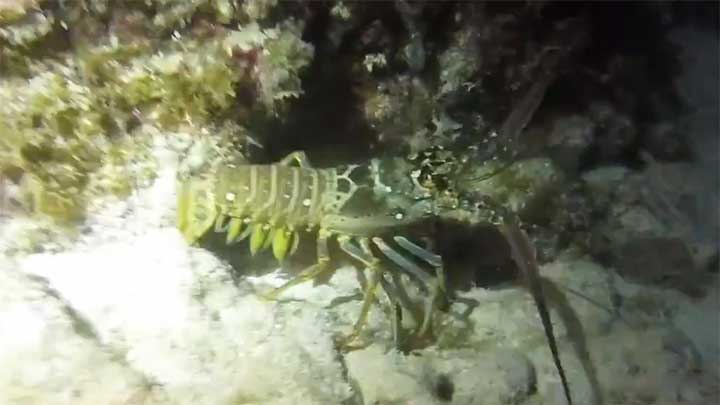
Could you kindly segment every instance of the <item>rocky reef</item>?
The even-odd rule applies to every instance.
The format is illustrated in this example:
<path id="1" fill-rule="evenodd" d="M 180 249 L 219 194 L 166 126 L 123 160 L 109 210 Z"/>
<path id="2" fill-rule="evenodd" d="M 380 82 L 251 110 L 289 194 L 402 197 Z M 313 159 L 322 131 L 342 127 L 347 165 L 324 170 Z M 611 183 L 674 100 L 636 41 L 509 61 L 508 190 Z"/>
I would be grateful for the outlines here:
<path id="1" fill-rule="evenodd" d="M 0 403 L 249 404 L 563 404 L 567 402 L 535 308 L 498 226 L 513 221 L 526 232 L 536 252 L 562 360 L 575 404 L 701 404 L 717 402 L 720 395 L 718 248 L 718 104 L 718 79 L 717 4 L 670 2 L 617 3 L 404 1 L 202 0 L 86 1 L 0 0 L 0 348 Z M 314 166 L 324 168 L 358 165 L 360 190 L 396 216 L 433 215 L 442 224 L 431 238 L 444 259 L 451 296 L 434 328 L 434 340 L 415 347 L 398 348 L 389 311 L 371 310 L 365 336 L 371 344 L 348 354 L 337 349 L 335 335 L 350 330 L 362 303 L 363 283 L 352 260 L 339 260 L 331 277 L 295 286 L 278 302 L 263 301 L 257 291 L 279 286 L 309 260 L 303 251 L 279 269 L 272 257 L 209 242 L 189 247 L 175 227 L 177 185 L 218 162 L 272 164 L 294 151 L 304 151 Z"/>

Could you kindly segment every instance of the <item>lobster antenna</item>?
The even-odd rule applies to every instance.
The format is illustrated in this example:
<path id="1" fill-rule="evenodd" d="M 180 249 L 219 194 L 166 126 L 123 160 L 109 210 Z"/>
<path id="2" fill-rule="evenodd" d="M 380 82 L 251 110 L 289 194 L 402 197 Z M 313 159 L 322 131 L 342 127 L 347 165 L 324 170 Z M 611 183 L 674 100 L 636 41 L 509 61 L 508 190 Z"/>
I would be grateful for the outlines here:
<path id="1" fill-rule="evenodd" d="M 501 227 L 502 232 L 510 246 L 513 259 L 525 277 L 525 281 L 530 292 L 534 300 L 539 313 L 556 368 L 560 377 L 564 392 L 568 405 L 573 405 L 566 375 L 560 359 L 559 353 L 547 305 L 543 291 L 534 250 L 531 245 L 526 235 L 520 228 L 515 221 Z"/>
<path id="2" fill-rule="evenodd" d="M 513 160 L 510 160 L 498 168 L 497 168 L 489 173 L 481 176 L 476 177 L 472 177 L 469 179 L 476 181 L 485 181 L 489 179 L 506 170 L 514 164 L 517 162 Z"/>

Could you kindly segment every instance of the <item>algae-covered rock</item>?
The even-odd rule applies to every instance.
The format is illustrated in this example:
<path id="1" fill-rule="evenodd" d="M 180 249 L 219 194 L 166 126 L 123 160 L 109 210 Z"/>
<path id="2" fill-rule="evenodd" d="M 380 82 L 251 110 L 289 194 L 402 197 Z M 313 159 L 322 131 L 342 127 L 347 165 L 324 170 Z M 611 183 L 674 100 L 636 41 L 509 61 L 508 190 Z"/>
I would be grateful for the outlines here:
<path id="1" fill-rule="evenodd" d="M 314 48 L 300 39 L 301 31 L 301 25 L 289 23 L 280 28 L 265 31 L 266 39 L 258 56 L 255 72 L 259 86 L 259 98 L 268 110 L 272 111 L 278 103 L 288 98 L 296 98 L 303 94 L 298 73 L 308 65 L 313 56 Z"/>
<path id="2" fill-rule="evenodd" d="M 5 24 L 11 23 L 16 21 L 24 16 L 33 9 L 37 7 L 37 0 L 2 0 L 0 3 L 0 23 Z"/>
<path id="3" fill-rule="evenodd" d="M 153 133 L 180 130 L 202 136 L 208 128 L 241 127 L 248 119 L 249 112 L 277 116 L 289 99 L 303 94 L 299 75 L 313 57 L 313 47 L 301 39 L 303 23 L 280 14 L 265 22 L 278 2 L 262 0 L 246 2 L 197 0 L 191 1 L 158 0 L 137 4 L 114 5 L 107 2 L 63 2 L 52 7 L 48 2 L 0 3 L 0 58 L 8 62 L 1 67 L 7 75 L 0 82 L 0 177 L 10 173 L 21 184 L 27 211 L 67 222 L 82 219 L 87 205 L 94 197 L 108 195 L 127 196 L 135 188 L 153 178 L 155 169 L 148 149 Z M 246 135 L 243 131 L 234 131 L 235 143 Z"/>
<path id="4" fill-rule="evenodd" d="M 35 211 L 65 219 L 73 219 L 81 216 L 84 196 L 83 192 L 88 180 L 88 174 L 102 165 L 103 133 L 103 116 L 95 108 L 90 88 L 77 82 L 68 69 L 59 69 L 59 71 L 37 75 L 26 84 L 18 81 L 6 82 L 2 91 L 6 97 L 0 111 L 3 122 L 0 149 L 3 158 L 0 167 L 1 172 L 15 168 L 22 169 L 24 189 L 27 193 L 29 203 Z"/>
<path id="5" fill-rule="evenodd" d="M 156 12 L 152 21 L 155 26 L 161 29 L 180 29 L 192 24 L 194 16 L 199 15 L 207 16 L 220 23 L 225 24 L 235 21 L 240 21 L 244 22 L 261 20 L 266 18 L 277 4 L 277 0 L 252 0 L 239 2 L 234 0 L 153 0 L 145 2 L 155 8 Z"/>
<path id="6" fill-rule="evenodd" d="M 478 33 L 472 28 L 465 30 L 460 30 L 454 33 L 453 43 L 439 55 L 438 60 L 440 67 L 439 80 L 440 78 L 440 85 L 439 94 L 444 96 L 455 92 L 459 90 L 464 86 L 469 90 L 470 86 L 478 85 L 474 81 L 473 77 L 477 72 L 481 65 L 481 53 L 477 43 L 477 39 Z"/>
<path id="7" fill-rule="evenodd" d="M 234 96 L 233 85 L 243 77 L 235 74 L 217 44 L 210 43 L 192 50 L 157 53 L 146 58 L 139 58 L 132 61 L 132 65 L 120 75 L 113 89 L 121 101 L 144 112 L 150 120 L 157 122 L 162 127 L 174 127 L 182 123 L 207 122 L 213 114 L 226 110 L 230 105 Z"/>
<path id="8" fill-rule="evenodd" d="M 51 13 L 46 11 L 44 12 L 36 8 L 31 6 L 31 2 L 26 2 L 20 1 L 13 5 L 0 3 L 0 41 L 4 41 L 13 46 L 21 46 L 26 47 L 40 40 L 53 30 L 55 19 Z M 13 3 L 5 1 L 4 3 Z"/>
<path id="9" fill-rule="evenodd" d="M 436 116 L 437 107 L 432 98 L 432 94 L 423 82 L 410 76 L 402 75 L 385 82 L 381 82 L 369 91 L 363 107 L 366 119 L 376 130 L 381 141 L 388 145 L 408 145 L 410 152 L 418 152 L 432 145 L 431 132 L 425 127 L 431 124 L 432 117 Z"/>

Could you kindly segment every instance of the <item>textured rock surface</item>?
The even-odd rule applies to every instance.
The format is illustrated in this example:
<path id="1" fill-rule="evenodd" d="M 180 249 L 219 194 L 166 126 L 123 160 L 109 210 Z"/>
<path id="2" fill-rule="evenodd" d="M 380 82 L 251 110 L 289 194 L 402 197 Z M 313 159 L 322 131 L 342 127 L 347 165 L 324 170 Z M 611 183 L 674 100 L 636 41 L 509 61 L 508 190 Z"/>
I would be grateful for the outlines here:
<path id="1" fill-rule="evenodd" d="M 3 365 L 0 375 L 0 404 L 93 404 L 152 403 L 153 399 L 150 382 L 140 373 L 126 366 L 113 350 L 97 340 L 92 332 L 70 316 L 67 306 L 38 280 L 33 280 L 18 272 L 13 263 L 3 260 L 0 264 L 0 340 L 1 344 L 0 361 Z"/>
<path id="2" fill-rule="evenodd" d="M 356 384 L 363 396 L 364 404 L 376 404 L 404 403 L 409 397 L 422 404 L 448 403 L 457 404 L 502 404 L 523 403 L 534 390 L 535 378 L 533 366 L 522 353 L 506 350 L 482 352 L 467 349 L 438 352 L 434 351 L 425 353 L 421 356 L 403 356 L 394 352 L 384 353 L 375 345 L 365 350 L 354 352 L 347 356 L 349 376 Z"/>
<path id="3" fill-rule="evenodd" d="M 199 157 L 241 153 L 252 162 L 268 162 L 291 150 L 305 150 L 319 168 L 389 157 L 395 181 L 378 178 L 374 193 L 397 193 L 390 207 L 422 212 L 449 207 L 440 222 L 480 223 L 501 218 L 503 209 L 486 215 L 485 196 L 520 215 L 538 251 L 561 356 L 576 404 L 670 405 L 718 403 L 720 379 L 718 259 L 718 90 L 717 35 L 704 33 L 700 24 L 671 33 L 679 48 L 666 42 L 673 19 L 688 13 L 715 14 L 712 3 L 684 12 L 665 1 L 587 9 L 583 2 L 565 6 L 560 14 L 550 1 L 495 5 L 484 2 L 279 2 L 275 0 L 146 0 L 142 2 L 0 0 L 0 209 L 0 404 L 565 404 L 564 395 L 533 301 L 523 289 L 497 284 L 508 268 L 497 231 L 454 232 L 462 226 L 436 228 L 448 272 L 465 288 L 433 327 L 438 340 L 426 348 L 402 354 L 393 349 L 390 323 L 383 311 L 373 310 L 362 336 L 373 344 L 350 354 L 337 353 L 333 338 L 350 330 L 362 306 L 355 269 L 343 267 L 330 279 L 296 286 L 275 303 L 259 299 L 257 292 L 282 283 L 289 277 L 243 247 L 225 247 L 235 255 L 187 246 L 173 226 L 176 152 L 188 138 L 216 138 L 219 144 L 197 150 Z M 84 223 L 73 231 L 34 219 L 7 218 L 35 212 Z M 196 177 L 204 167 L 188 149 L 186 174 Z M 489 180 L 483 176 L 512 163 Z"/>

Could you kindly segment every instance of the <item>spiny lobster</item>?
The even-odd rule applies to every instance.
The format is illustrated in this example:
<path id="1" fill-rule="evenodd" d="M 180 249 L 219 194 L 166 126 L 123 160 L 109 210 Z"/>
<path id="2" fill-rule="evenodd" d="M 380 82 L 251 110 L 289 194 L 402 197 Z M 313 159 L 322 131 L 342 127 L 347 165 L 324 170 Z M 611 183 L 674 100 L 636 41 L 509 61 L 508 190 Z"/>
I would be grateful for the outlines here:
<path id="1" fill-rule="evenodd" d="M 395 344 L 400 345 L 401 319 L 403 309 L 416 322 L 412 338 L 423 340 L 430 338 L 435 313 L 450 297 L 447 291 L 442 257 L 434 252 L 424 243 L 417 243 L 402 234 L 416 227 L 425 227 L 427 221 L 437 219 L 423 214 L 389 214 L 349 215 L 347 207 L 360 187 L 351 177 L 354 165 L 342 171 L 334 168 L 313 168 L 303 152 L 293 152 L 277 163 L 264 165 L 224 163 L 217 164 L 207 173 L 193 175 L 180 181 L 178 194 L 177 225 L 187 241 L 193 245 L 210 230 L 226 234 L 225 241 L 229 246 L 248 238 L 251 256 L 269 248 L 277 260 L 282 262 L 297 251 L 301 231 L 316 234 L 317 260 L 283 285 L 265 294 L 266 298 L 275 299 L 290 287 L 316 278 L 321 274 L 333 270 L 328 241 L 335 239 L 340 250 L 361 264 L 369 277 L 361 279 L 364 295 L 360 313 L 350 334 L 340 341 L 342 349 L 358 348 L 357 341 L 373 304 L 377 301 L 377 289 L 382 288 L 392 307 Z M 554 360 L 562 381 L 568 403 L 572 404 L 564 371 L 560 362 L 551 323 L 541 289 L 532 247 L 518 227 L 506 224 L 501 226 L 518 267 L 522 269 L 539 310 Z M 415 283 L 424 297 L 420 306 L 407 292 L 406 283 L 408 279 Z"/>
<path id="2" fill-rule="evenodd" d="M 297 276 L 278 288 L 266 294 L 267 298 L 273 299 L 292 286 L 310 280 L 331 269 L 332 263 L 328 242 L 333 237 L 342 251 L 362 264 L 369 276 L 364 284 L 364 296 L 360 314 L 350 335 L 344 341 L 349 346 L 359 335 L 366 322 L 370 308 L 376 300 L 377 288 L 381 287 L 391 302 L 409 311 L 418 324 L 416 335 L 421 338 L 430 332 L 434 312 L 445 297 L 446 291 L 442 257 L 396 232 L 421 223 L 425 218 L 386 214 L 353 216 L 341 212 L 359 187 L 349 176 L 357 166 L 351 166 L 341 173 L 334 169 L 312 168 L 303 152 L 294 152 L 276 164 L 264 165 L 245 165 L 223 164 L 216 168 L 212 176 L 203 180 L 199 177 L 181 182 L 178 197 L 177 224 L 188 243 L 195 243 L 210 230 L 226 233 L 226 244 L 237 243 L 249 237 L 250 254 L 254 255 L 262 250 L 271 249 L 277 260 L 282 261 L 295 252 L 300 239 L 299 232 L 315 232 L 317 236 L 317 262 L 301 271 Z M 388 270 L 388 264 L 412 278 L 428 296 L 422 314 L 418 314 L 398 273 Z M 398 322 L 394 322 L 395 330 L 399 330 Z"/>

